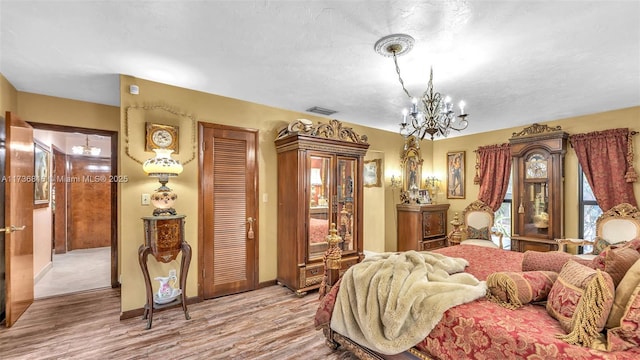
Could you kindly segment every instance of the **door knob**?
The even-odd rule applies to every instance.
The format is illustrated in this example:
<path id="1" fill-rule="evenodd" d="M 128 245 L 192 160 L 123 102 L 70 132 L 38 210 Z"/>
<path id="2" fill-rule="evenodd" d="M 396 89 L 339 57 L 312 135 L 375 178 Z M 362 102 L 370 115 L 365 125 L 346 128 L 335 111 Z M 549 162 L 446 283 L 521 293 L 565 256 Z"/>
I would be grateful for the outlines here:
<path id="1" fill-rule="evenodd" d="M 21 231 L 25 229 L 26 227 L 25 225 L 18 227 L 14 225 L 11 225 L 11 226 L 3 228 L 0 228 L 0 232 L 11 233 L 17 231 Z"/>

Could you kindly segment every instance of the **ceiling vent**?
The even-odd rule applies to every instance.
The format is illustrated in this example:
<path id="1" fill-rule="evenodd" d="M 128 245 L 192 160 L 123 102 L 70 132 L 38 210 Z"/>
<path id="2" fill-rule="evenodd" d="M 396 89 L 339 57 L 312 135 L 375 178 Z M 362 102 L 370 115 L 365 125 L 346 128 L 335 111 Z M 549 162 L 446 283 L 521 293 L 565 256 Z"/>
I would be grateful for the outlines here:
<path id="1" fill-rule="evenodd" d="M 310 112 L 319 114 L 327 116 L 330 115 L 337 113 L 337 111 L 329 109 L 316 106 L 314 106 L 305 110 L 308 112 Z"/>

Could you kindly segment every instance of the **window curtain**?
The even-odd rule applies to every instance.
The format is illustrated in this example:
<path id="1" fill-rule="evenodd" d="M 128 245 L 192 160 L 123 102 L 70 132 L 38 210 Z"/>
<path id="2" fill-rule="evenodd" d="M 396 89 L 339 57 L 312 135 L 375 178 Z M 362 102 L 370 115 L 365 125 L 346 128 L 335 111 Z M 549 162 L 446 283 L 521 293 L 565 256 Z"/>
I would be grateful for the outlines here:
<path id="1" fill-rule="evenodd" d="M 621 203 L 627 203 L 637 206 L 633 191 L 633 184 L 637 179 L 637 175 L 632 165 L 633 155 L 631 136 L 636 132 L 630 132 L 628 128 L 620 128 L 568 136 L 569 140 L 576 153 L 579 162 L 601 210 L 606 211 Z"/>
<path id="2" fill-rule="evenodd" d="M 477 164 L 479 171 L 478 177 L 480 186 L 478 198 L 494 210 L 494 212 L 499 209 L 504 199 L 509 184 L 512 159 L 509 142 L 504 144 L 479 147 L 476 151 L 480 162 Z"/>

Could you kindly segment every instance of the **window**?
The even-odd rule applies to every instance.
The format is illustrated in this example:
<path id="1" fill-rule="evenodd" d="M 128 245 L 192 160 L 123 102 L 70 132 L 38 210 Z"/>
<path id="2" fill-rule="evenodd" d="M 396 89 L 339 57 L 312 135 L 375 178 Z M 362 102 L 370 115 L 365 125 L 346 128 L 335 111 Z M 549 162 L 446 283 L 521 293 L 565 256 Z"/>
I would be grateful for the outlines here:
<path id="1" fill-rule="evenodd" d="M 504 248 L 509 250 L 510 246 L 511 227 L 512 201 L 512 183 L 510 179 L 505 197 L 501 206 L 494 214 L 494 224 L 495 230 L 503 233 L 504 235 L 503 240 Z"/>
<path id="2" fill-rule="evenodd" d="M 578 191 L 579 197 L 579 237 L 588 240 L 594 240 L 596 236 L 596 221 L 602 213 L 602 209 L 598 205 L 592 190 L 580 166 L 579 171 L 579 187 Z M 587 252 L 591 251 L 590 246 L 589 249 L 585 247 L 584 251 Z"/>

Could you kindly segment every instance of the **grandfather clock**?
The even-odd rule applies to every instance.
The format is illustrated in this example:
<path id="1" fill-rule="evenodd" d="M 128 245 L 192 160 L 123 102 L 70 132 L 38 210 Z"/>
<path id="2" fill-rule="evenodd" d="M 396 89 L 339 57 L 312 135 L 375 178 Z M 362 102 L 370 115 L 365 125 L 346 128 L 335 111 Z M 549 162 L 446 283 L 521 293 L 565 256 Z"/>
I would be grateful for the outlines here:
<path id="1" fill-rule="evenodd" d="M 555 239 L 564 238 L 563 217 L 563 205 L 564 157 L 566 150 L 568 134 L 561 130 L 560 126 L 550 127 L 544 125 L 534 124 L 513 135 L 510 140 L 513 169 L 513 200 L 512 204 L 513 220 L 513 230 L 511 250 L 523 252 L 528 250 L 541 251 L 550 251 L 559 249 Z"/>

